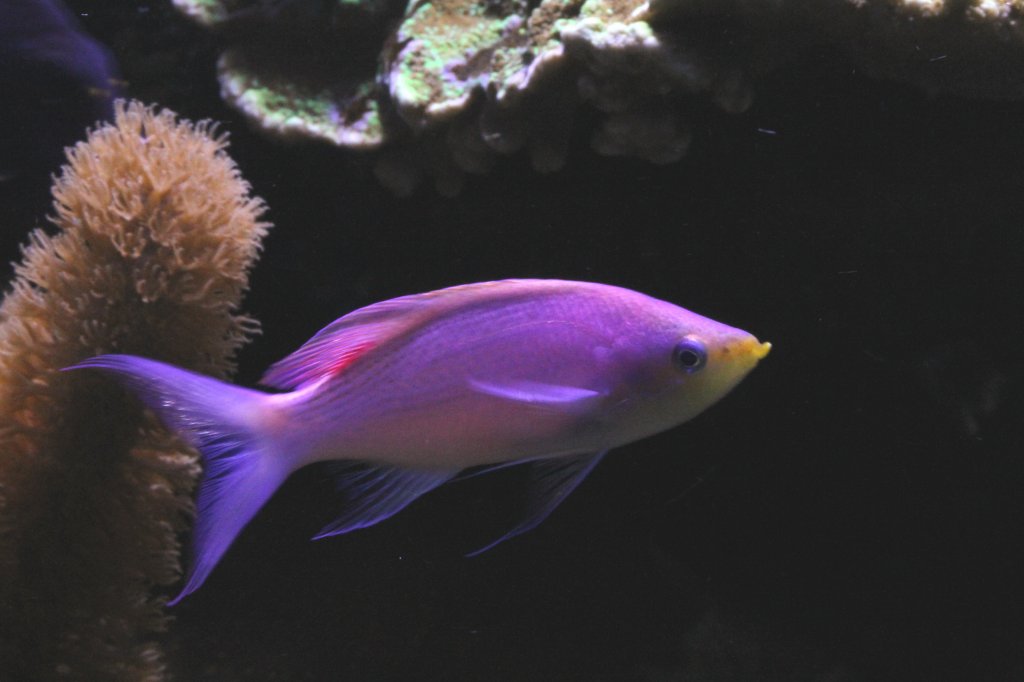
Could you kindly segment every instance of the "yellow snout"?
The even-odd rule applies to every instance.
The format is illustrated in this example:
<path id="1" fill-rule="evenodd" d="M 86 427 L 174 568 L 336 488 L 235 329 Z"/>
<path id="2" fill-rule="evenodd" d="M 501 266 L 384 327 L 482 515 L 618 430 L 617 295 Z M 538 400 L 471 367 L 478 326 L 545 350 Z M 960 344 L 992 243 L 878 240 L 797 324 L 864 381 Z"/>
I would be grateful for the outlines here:
<path id="1" fill-rule="evenodd" d="M 751 335 L 736 340 L 719 346 L 716 352 L 712 350 L 712 356 L 718 356 L 714 358 L 721 361 L 734 362 L 751 361 L 755 363 L 765 357 L 771 350 L 772 344 L 768 342 L 761 342 Z"/>

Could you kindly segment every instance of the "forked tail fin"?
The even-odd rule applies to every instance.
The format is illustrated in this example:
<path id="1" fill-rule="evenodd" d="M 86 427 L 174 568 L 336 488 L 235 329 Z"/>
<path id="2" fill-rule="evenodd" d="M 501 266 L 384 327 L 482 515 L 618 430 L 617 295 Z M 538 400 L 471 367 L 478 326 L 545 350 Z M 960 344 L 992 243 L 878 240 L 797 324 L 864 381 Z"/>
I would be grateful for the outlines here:
<path id="1" fill-rule="evenodd" d="M 102 355 L 90 359 L 67 369 L 95 369 L 112 373 L 161 419 L 166 425 L 201 452 L 205 464 L 197 498 L 197 515 L 193 535 L 193 558 L 184 589 L 168 604 L 172 605 L 200 587 L 238 534 L 292 471 L 282 453 L 275 452 L 271 440 L 261 429 L 268 406 L 269 396 L 152 360 L 128 355 Z"/>

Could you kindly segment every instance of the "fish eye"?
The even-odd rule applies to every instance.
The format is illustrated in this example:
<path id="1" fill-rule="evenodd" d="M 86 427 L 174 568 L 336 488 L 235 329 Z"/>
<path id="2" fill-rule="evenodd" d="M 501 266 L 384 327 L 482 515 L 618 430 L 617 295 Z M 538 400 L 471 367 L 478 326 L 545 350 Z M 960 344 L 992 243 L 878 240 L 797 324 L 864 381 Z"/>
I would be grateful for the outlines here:
<path id="1" fill-rule="evenodd" d="M 677 344 L 673 352 L 673 361 L 676 366 L 684 372 L 691 373 L 698 371 L 707 363 L 707 351 L 703 343 L 695 339 L 689 338 L 685 338 Z"/>

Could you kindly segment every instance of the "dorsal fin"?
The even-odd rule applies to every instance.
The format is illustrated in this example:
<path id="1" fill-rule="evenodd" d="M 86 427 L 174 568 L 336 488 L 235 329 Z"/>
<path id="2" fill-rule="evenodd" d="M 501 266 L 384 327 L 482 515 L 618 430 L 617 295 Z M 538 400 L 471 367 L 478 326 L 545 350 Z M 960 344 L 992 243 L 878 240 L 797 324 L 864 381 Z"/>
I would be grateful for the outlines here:
<path id="1" fill-rule="evenodd" d="M 320 331 L 293 353 L 271 366 L 259 383 L 279 389 L 290 390 L 318 381 L 341 372 L 363 355 L 398 333 L 402 326 L 396 321 L 382 320 L 375 322 L 352 322 L 347 319 L 361 311 L 357 311 L 332 323 Z"/>
<path id="2" fill-rule="evenodd" d="M 522 293 L 532 286 L 549 290 L 556 280 L 503 280 L 461 285 L 424 293 L 399 297 L 370 305 L 347 314 L 322 329 L 295 352 L 271 366 L 261 380 L 262 384 L 285 390 L 291 390 L 340 373 L 375 348 L 451 310 L 486 297 Z"/>

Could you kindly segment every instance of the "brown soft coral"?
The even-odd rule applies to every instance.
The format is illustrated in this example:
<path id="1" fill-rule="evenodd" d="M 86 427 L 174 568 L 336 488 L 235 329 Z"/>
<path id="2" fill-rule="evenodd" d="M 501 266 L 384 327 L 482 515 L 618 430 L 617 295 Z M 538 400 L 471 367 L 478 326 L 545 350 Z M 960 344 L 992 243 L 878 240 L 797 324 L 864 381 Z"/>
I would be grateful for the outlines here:
<path id="1" fill-rule="evenodd" d="M 162 599 L 153 590 L 173 583 L 180 573 L 177 535 L 186 521 L 198 468 L 196 455 L 147 420 L 135 402 L 97 376 L 60 373 L 61 368 L 103 352 L 134 352 L 223 377 L 233 368 L 232 356 L 258 325 L 236 311 L 268 225 L 260 220 L 264 209 L 224 150 L 227 142 L 206 123 L 192 124 L 134 103 L 118 103 L 115 124 L 101 127 L 67 153 L 69 162 L 54 187 L 56 235 L 35 230 L 0 311 L 0 642 L 3 679 L 47 679 L 66 674 L 76 679 L 155 680 L 164 676 L 160 650 L 149 637 L 166 625 Z"/>

